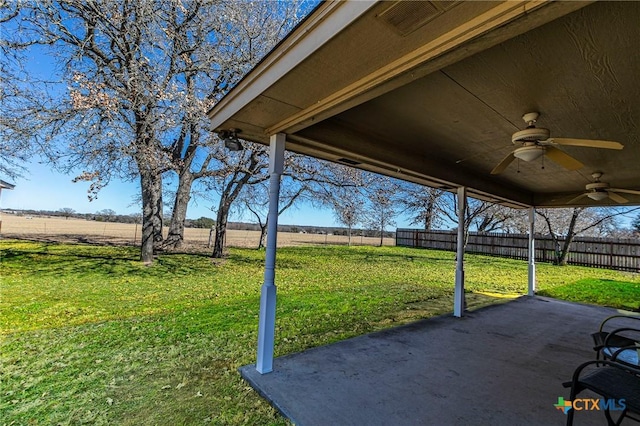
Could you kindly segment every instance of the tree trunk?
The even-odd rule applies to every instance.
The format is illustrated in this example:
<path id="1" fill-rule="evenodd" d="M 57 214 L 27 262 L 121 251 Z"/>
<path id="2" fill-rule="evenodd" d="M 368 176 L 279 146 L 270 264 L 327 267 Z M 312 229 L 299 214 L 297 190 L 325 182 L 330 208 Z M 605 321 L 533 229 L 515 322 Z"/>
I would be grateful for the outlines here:
<path id="1" fill-rule="evenodd" d="M 148 264 L 153 263 L 155 230 L 162 226 L 161 219 L 161 177 L 152 170 L 140 168 L 140 177 L 142 200 L 142 228 L 141 251 L 141 261 Z"/>
<path id="2" fill-rule="evenodd" d="M 232 204 L 238 197 L 244 186 L 248 183 L 252 176 L 258 172 L 261 166 L 259 152 L 253 151 L 250 156 L 248 165 L 245 171 L 234 173 L 233 177 L 225 186 L 221 194 L 215 227 L 216 227 L 216 233 L 212 257 L 217 258 L 222 258 L 226 233 L 228 215 Z"/>
<path id="3" fill-rule="evenodd" d="M 557 263 L 561 266 L 566 266 L 568 261 L 569 248 L 573 240 L 574 235 L 568 235 L 565 240 L 560 251 Z"/>
<path id="4" fill-rule="evenodd" d="M 261 249 L 265 247 L 265 241 L 267 233 L 267 226 L 268 220 L 264 225 L 260 223 L 260 230 L 261 232 L 258 245 L 258 249 Z"/>
<path id="5" fill-rule="evenodd" d="M 188 170 L 183 170 L 179 178 L 177 190 L 169 229 L 167 238 L 164 243 L 165 247 L 177 248 L 180 247 L 184 239 L 184 228 L 188 205 L 191 195 L 191 189 L 193 181 L 193 174 Z"/>
<path id="6" fill-rule="evenodd" d="M 348 246 L 351 246 L 351 224 L 349 224 L 348 227 Z"/>
<path id="7" fill-rule="evenodd" d="M 430 201 L 429 201 L 427 206 L 425 219 L 424 226 L 425 231 L 429 231 L 432 229 L 433 225 L 433 221 L 434 207 L 435 207 L 434 202 Z"/>
<path id="8" fill-rule="evenodd" d="M 207 248 L 210 248 L 212 245 L 213 240 L 214 236 L 215 226 L 211 228 L 209 232 L 209 236 L 207 246 Z"/>
<path id="9" fill-rule="evenodd" d="M 154 184 L 156 187 L 154 191 L 157 195 L 157 198 L 154 202 L 156 206 L 154 210 L 153 229 L 153 237 L 154 243 L 156 248 L 161 248 L 163 239 L 163 206 L 162 189 L 161 178 L 157 180 L 154 179 Z"/>
<path id="10" fill-rule="evenodd" d="M 578 218 L 582 210 L 574 207 L 572 214 L 571 220 L 568 228 L 566 237 L 558 258 L 558 265 L 565 266 L 567 265 L 569 250 L 573 240 L 575 236 L 575 229 Z"/>
<path id="11" fill-rule="evenodd" d="M 217 214 L 215 228 L 215 233 L 214 246 L 212 254 L 212 258 L 222 258 L 224 254 L 224 243 L 226 236 L 227 223 L 230 204 L 222 196 Z"/>

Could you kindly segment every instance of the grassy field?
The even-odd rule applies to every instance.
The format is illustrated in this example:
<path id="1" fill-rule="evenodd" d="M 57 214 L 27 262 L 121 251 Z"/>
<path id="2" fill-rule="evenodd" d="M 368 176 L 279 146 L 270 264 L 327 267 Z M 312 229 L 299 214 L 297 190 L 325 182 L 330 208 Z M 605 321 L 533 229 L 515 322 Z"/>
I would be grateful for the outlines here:
<path id="1" fill-rule="evenodd" d="M 151 268 L 138 263 L 138 250 L 132 247 L 79 245 L 0 240 L 1 393 L 0 414 L 3 424 L 121 424 L 125 425 L 232 424 L 283 424 L 287 423 L 238 376 L 237 367 L 255 361 L 259 289 L 262 281 L 264 251 L 232 249 L 227 260 L 215 261 L 204 255 L 162 254 Z M 392 247 L 305 246 L 279 249 L 276 281 L 278 285 L 277 356 L 356 335 L 451 311 L 455 263 L 453 253 Z M 540 292 L 548 295 L 630 309 L 640 309 L 640 277 L 627 273 L 578 267 L 557 267 L 542 264 L 537 266 Z M 526 291 L 527 269 L 526 262 L 470 255 L 466 258 L 467 298 L 470 308 L 508 299 Z"/>
<path id="2" fill-rule="evenodd" d="M 2 217 L 2 235 L 6 238 L 29 238 L 54 241 L 79 241 L 92 243 L 139 244 L 141 240 L 141 225 L 119 223 L 91 221 L 82 219 L 39 216 L 20 216 L 4 213 Z M 309 234 L 278 232 L 278 246 L 282 247 L 315 244 L 347 244 L 348 240 L 346 236 L 319 234 Z M 257 247 L 260 231 L 234 230 L 228 230 L 226 240 L 227 246 L 253 248 Z M 204 248 L 209 240 L 209 229 L 185 228 L 185 243 L 198 249 Z M 362 245 L 379 245 L 380 238 L 355 236 L 351 239 L 353 244 Z M 394 245 L 396 241 L 392 238 L 384 238 L 384 245 Z M 169 231 L 165 226 L 165 236 Z"/>

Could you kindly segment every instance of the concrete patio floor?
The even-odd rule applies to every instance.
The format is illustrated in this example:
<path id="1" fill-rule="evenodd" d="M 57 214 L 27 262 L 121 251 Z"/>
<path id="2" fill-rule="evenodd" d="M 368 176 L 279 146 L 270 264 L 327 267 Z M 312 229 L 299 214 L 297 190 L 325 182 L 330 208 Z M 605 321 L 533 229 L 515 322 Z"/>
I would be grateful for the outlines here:
<path id="1" fill-rule="evenodd" d="M 476 310 L 461 318 L 442 316 L 308 350 L 275 359 L 273 373 L 260 375 L 251 364 L 240 369 L 243 378 L 284 415 L 297 425 L 563 425 L 566 421 L 565 415 L 553 407 L 560 395 L 568 399 L 569 391 L 562 387 L 562 382 L 569 380 L 576 365 L 594 358 L 590 335 L 604 318 L 617 312 L 613 309 L 571 303 L 540 297 L 523 297 L 513 301 Z M 583 411 L 576 414 L 575 425 L 606 425 L 603 413 L 598 411 Z"/>

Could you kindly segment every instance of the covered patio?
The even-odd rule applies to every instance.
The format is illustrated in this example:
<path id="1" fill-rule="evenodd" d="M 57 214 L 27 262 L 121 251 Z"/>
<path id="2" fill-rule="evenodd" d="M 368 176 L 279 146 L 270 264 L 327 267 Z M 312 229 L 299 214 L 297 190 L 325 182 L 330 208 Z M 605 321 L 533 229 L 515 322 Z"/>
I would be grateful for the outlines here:
<path id="1" fill-rule="evenodd" d="M 564 420 L 551 406 L 563 392 L 558 386 L 581 360 L 592 356 L 588 336 L 609 310 L 535 298 L 536 271 L 532 255 L 529 260 L 528 293 L 531 298 L 465 315 L 463 229 L 459 226 L 453 317 L 441 318 L 273 360 L 276 317 L 276 253 L 278 198 L 285 149 L 456 193 L 460 225 L 468 196 L 530 211 L 530 255 L 535 247 L 533 229 L 536 207 L 640 205 L 640 87 L 638 83 L 640 2 L 450 1 L 324 1 L 208 112 L 213 126 L 230 149 L 239 149 L 238 138 L 270 145 L 270 211 L 264 282 L 262 286 L 256 366 L 245 367 L 242 374 L 286 414 L 302 424 L 331 424 L 393 424 L 392 418 L 403 424 L 555 424 Z M 343 417 L 348 410 L 370 417 Z"/>
<path id="2" fill-rule="evenodd" d="M 459 319 L 446 315 L 277 358 L 272 373 L 260 375 L 252 364 L 241 368 L 241 375 L 265 398 L 296 425 L 562 425 L 566 420 L 565 415 L 554 407 L 560 396 L 567 398 L 569 392 L 560 385 L 570 379 L 575 367 L 583 361 L 594 359 L 590 335 L 604 317 L 617 313 L 613 309 L 577 304 L 539 297 L 526 297 L 480 309 Z M 576 413 L 576 425 L 606 425 L 603 413 L 586 411 Z"/>

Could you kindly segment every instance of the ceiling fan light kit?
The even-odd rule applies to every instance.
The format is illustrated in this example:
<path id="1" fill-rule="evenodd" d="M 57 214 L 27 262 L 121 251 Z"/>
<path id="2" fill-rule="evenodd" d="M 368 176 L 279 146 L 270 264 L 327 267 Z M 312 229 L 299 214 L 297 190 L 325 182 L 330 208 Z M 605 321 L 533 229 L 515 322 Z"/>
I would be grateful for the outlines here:
<path id="1" fill-rule="evenodd" d="M 571 200 L 566 204 L 572 204 L 586 197 L 587 197 L 595 201 L 601 201 L 608 198 L 620 204 L 624 204 L 630 201 L 624 197 L 618 193 L 624 193 L 636 195 L 640 195 L 640 191 L 636 190 L 627 189 L 611 188 L 609 183 L 600 181 L 600 179 L 604 173 L 598 171 L 591 174 L 594 182 L 590 183 L 585 186 L 585 192 Z"/>
<path id="2" fill-rule="evenodd" d="M 582 163 L 557 147 L 562 145 L 605 149 L 622 149 L 623 145 L 617 142 L 600 140 L 565 138 L 550 138 L 550 130 L 545 128 L 538 128 L 535 125 L 540 114 L 537 112 L 530 112 L 523 115 L 522 118 L 527 124 L 527 128 L 516 132 L 512 136 L 512 143 L 515 145 L 521 145 L 506 156 L 491 172 L 491 174 L 499 174 L 503 172 L 515 158 L 528 162 L 534 161 L 544 155 L 554 162 L 568 170 L 577 170 L 583 167 Z"/>
<path id="3" fill-rule="evenodd" d="M 591 199 L 597 201 L 601 201 L 609 197 L 607 192 L 591 192 L 586 195 Z"/>
<path id="4" fill-rule="evenodd" d="M 530 146 L 526 146 L 516 149 L 513 154 L 517 158 L 529 162 L 533 161 L 539 158 L 545 154 L 545 147 L 536 145 L 532 145 Z"/>

